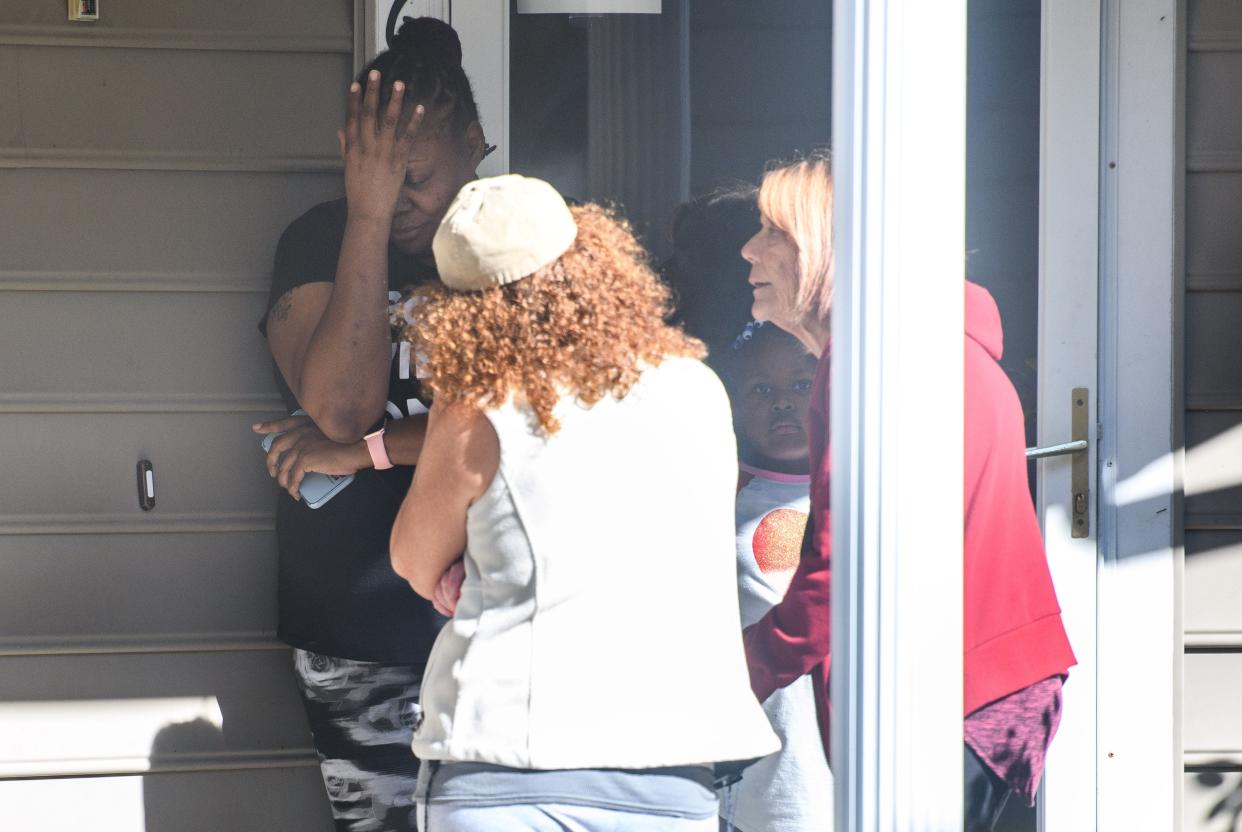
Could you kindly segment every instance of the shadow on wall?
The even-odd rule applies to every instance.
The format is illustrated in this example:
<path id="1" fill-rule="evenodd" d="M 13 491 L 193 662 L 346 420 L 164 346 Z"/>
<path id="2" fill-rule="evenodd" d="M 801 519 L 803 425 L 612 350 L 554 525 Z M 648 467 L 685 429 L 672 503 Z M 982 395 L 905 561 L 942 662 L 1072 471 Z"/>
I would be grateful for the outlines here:
<path id="1" fill-rule="evenodd" d="M 156 773 L 147 774 L 143 779 L 143 801 L 147 832 L 194 832 L 225 829 L 244 829 L 245 820 L 236 801 L 223 800 L 215 789 L 187 788 L 184 779 L 174 773 Z M 217 758 L 226 753 L 227 748 L 223 732 L 217 725 L 205 719 L 197 719 L 192 721 L 170 724 L 161 729 L 154 738 L 149 758 L 153 770 L 172 762 L 180 767 Z"/>
<path id="2" fill-rule="evenodd" d="M 1231 771 L 1207 770 L 1188 775 L 1186 782 L 1186 828 L 1206 832 L 1230 832 L 1237 829 L 1242 818 L 1242 773 Z"/>
<path id="3" fill-rule="evenodd" d="M 304 745 L 291 727 L 274 728 L 273 712 L 253 695 L 240 695 L 238 691 L 227 690 L 217 696 L 220 714 L 169 722 L 153 734 L 148 757 L 151 771 L 142 777 L 142 801 L 146 832 L 207 832 L 296 829 L 300 832 L 331 832 L 334 825 L 318 766 L 309 750 L 309 730 Z"/>

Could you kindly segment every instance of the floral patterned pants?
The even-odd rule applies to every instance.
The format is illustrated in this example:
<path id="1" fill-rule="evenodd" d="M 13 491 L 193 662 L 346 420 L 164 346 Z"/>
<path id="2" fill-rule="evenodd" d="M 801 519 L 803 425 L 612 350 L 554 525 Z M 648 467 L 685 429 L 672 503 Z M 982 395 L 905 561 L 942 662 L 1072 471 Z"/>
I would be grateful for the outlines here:
<path id="1" fill-rule="evenodd" d="M 294 666 L 338 832 L 408 832 L 415 829 L 414 794 L 419 764 L 410 747 L 419 707 L 418 702 L 421 674 L 413 668 L 355 661 L 294 650 Z"/>

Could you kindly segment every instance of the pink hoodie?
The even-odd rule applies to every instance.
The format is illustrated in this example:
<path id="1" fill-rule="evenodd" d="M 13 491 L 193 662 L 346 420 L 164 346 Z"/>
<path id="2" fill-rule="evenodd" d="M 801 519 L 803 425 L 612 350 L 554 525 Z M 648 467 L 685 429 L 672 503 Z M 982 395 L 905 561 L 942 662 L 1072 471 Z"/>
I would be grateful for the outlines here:
<path id="1" fill-rule="evenodd" d="M 964 714 L 1050 676 L 1066 673 L 1076 662 L 1064 630 L 1027 481 L 1023 417 L 1016 391 L 998 363 L 1004 347 L 999 312 L 990 294 L 980 286 L 966 282 L 964 542 Z M 811 511 L 798 568 L 783 601 L 744 633 L 753 691 L 761 701 L 809 671 L 815 686 L 825 753 L 830 754 L 828 680 L 830 644 L 831 552 L 829 411 L 830 407 L 830 350 L 824 351 L 812 391 L 808 423 L 812 464 Z"/>

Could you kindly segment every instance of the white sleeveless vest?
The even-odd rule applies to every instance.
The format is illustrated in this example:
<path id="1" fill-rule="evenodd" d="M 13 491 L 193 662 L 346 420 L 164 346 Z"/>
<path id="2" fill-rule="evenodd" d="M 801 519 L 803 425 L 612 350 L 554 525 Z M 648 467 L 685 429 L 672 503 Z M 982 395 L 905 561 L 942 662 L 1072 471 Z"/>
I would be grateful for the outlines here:
<path id="1" fill-rule="evenodd" d="M 500 440 L 501 462 L 493 483 L 468 512 L 466 576 L 456 614 L 439 635 L 425 671 L 421 695 L 423 717 L 412 746 L 422 759 L 483 762 L 518 768 L 643 768 L 755 758 L 774 752 L 780 745 L 749 685 L 741 637 L 734 553 L 734 502 L 736 451 L 727 398 L 716 376 L 697 360 L 670 359 L 646 371 L 624 400 L 607 397 L 589 409 L 566 397 L 555 409 L 562 428 L 548 439 L 537 434 L 528 410 L 509 403 L 486 413 Z"/>

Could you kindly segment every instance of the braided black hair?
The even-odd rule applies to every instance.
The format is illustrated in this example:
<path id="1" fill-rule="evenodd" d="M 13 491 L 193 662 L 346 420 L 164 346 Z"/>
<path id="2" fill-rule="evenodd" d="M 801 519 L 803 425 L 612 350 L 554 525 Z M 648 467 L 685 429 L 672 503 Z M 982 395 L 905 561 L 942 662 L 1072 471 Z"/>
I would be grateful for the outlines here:
<path id="1" fill-rule="evenodd" d="M 735 393 L 748 364 L 763 348 L 779 345 L 796 348 L 800 353 L 805 353 L 808 358 L 813 358 L 797 338 L 770 322 L 749 321 L 740 331 L 730 346 L 720 350 L 712 356 L 712 364 L 732 396 Z"/>
<path id="2" fill-rule="evenodd" d="M 368 73 L 377 69 L 381 74 L 381 110 L 390 97 L 393 82 L 402 80 L 407 89 L 405 100 L 410 103 L 422 103 L 430 113 L 434 110 L 445 111 L 448 116 L 447 123 L 456 137 L 464 136 L 469 125 L 480 120 L 471 84 L 462 67 L 462 47 L 456 31 L 447 23 L 432 17 L 403 18 L 399 29 L 394 30 L 399 10 L 404 4 L 396 1 L 389 17 L 387 39 L 389 48 L 375 57 L 359 75 L 358 80 L 365 88 Z"/>

